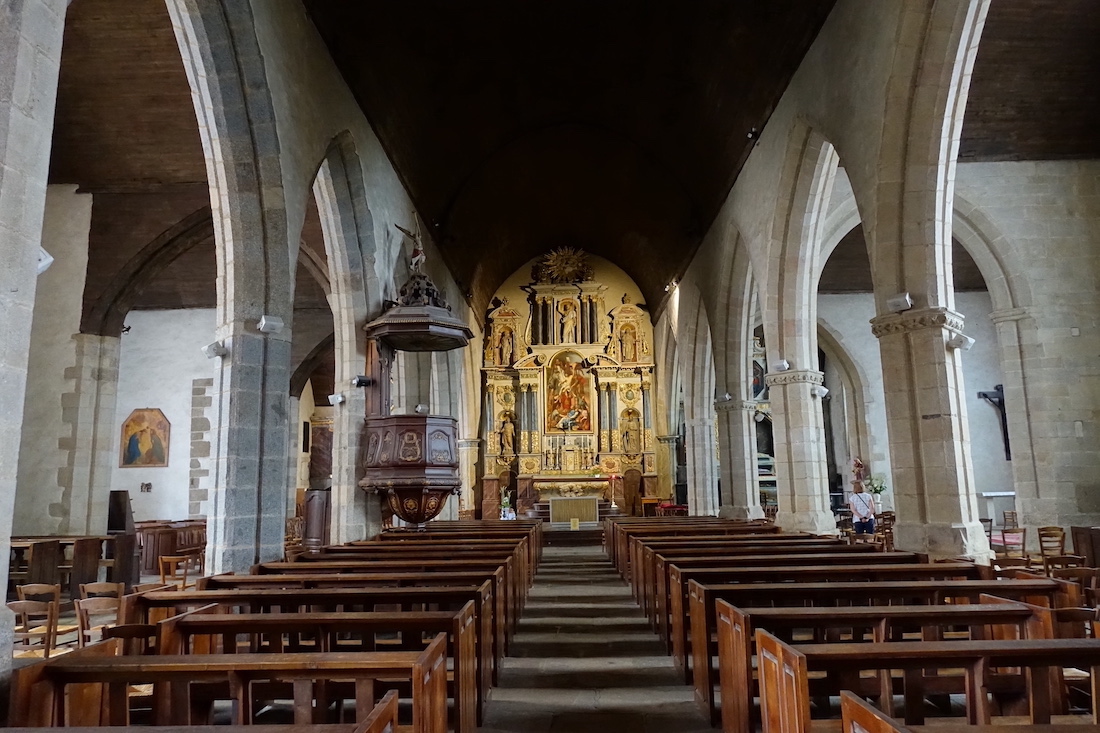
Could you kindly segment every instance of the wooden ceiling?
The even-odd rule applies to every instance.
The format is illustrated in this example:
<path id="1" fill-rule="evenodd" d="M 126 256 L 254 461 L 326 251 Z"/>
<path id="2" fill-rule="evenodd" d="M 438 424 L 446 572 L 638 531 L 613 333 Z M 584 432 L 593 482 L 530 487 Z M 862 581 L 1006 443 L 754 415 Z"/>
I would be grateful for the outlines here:
<path id="1" fill-rule="evenodd" d="M 306 8 L 440 245 L 451 269 L 477 308 L 485 307 L 499 284 L 523 263 L 557 245 L 580 246 L 625 268 L 653 304 L 664 295 L 664 286 L 682 272 L 733 183 L 752 146 L 748 131 L 762 129 L 834 0 L 645 2 L 568 0 L 551 3 L 518 3 L 500 0 L 402 2 L 305 0 Z"/>
<path id="2" fill-rule="evenodd" d="M 1077 159 L 1100 159 L 1100 3 L 1095 0 L 992 0 L 978 52 L 964 122 L 959 158 L 965 161 Z"/>
<path id="3" fill-rule="evenodd" d="M 480 306 L 513 269 L 550 247 L 569 244 L 585 247 L 625 268 L 656 304 L 666 283 L 682 270 L 749 152 L 748 128 L 762 129 L 789 76 L 832 5 L 832 0 L 605 2 L 511 3 L 477 0 L 461 4 L 436 0 L 303 1 L 443 251 L 453 273 Z M 67 11 L 49 182 L 76 184 L 95 195 L 85 302 L 94 303 L 136 254 L 207 203 L 205 166 L 187 80 L 163 0 L 74 0 Z M 1093 0 L 993 0 L 976 63 L 960 153 L 962 160 L 1100 158 L 1100 3 Z M 210 307 L 215 302 L 215 262 L 211 238 L 180 255 L 141 290 L 134 308 Z M 323 253 L 317 227 L 306 226 L 306 244 Z M 299 287 L 308 307 L 321 307 L 317 289 Z"/>
<path id="4" fill-rule="evenodd" d="M 872 293 L 873 289 L 870 261 L 862 226 L 855 226 L 840 242 L 831 254 L 823 269 L 819 282 L 818 292 L 822 294 L 855 293 Z M 954 288 L 957 292 L 972 291 L 987 291 L 987 285 L 973 258 L 957 240 L 953 240 L 952 255 L 952 269 Z"/>

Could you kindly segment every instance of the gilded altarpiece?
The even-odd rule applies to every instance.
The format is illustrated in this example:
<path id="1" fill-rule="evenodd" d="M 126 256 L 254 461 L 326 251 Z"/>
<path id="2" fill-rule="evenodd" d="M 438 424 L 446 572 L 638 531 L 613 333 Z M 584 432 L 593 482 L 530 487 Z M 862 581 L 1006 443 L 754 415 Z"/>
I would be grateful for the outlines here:
<path id="1" fill-rule="evenodd" d="M 485 430 L 484 440 L 483 517 L 498 517 L 502 503 L 510 505 L 521 517 L 554 496 L 598 496 L 625 513 L 640 513 L 640 496 L 655 494 L 657 485 L 654 431 L 652 325 L 648 311 L 638 303 L 638 289 L 621 270 L 603 260 L 569 248 L 559 248 L 532 263 L 530 279 L 513 277 L 498 291 L 487 317 L 483 367 Z"/>

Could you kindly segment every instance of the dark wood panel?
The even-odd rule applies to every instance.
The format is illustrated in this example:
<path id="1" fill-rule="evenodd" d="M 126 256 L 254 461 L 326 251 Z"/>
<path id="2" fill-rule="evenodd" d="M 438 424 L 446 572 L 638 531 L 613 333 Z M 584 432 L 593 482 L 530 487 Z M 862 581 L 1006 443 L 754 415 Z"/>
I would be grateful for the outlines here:
<path id="1" fill-rule="evenodd" d="M 1100 159 L 1100 47 L 1100 4 L 1094 0 L 994 0 L 991 4 L 976 59 L 962 134 L 959 159 L 972 161 L 987 160 Z"/>

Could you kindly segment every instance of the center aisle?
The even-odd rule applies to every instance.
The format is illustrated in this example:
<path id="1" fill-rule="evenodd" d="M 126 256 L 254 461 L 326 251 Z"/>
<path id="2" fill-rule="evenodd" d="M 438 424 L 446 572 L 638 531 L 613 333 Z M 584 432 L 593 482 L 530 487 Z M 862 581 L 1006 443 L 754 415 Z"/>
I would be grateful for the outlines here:
<path id="1" fill-rule="evenodd" d="M 483 732 L 492 733 L 707 733 L 712 730 L 694 703 L 692 687 L 684 685 L 656 635 L 649 628 L 640 609 L 599 546 L 563 547 L 547 546 L 511 650 L 502 667 L 500 687 L 491 689 Z"/>

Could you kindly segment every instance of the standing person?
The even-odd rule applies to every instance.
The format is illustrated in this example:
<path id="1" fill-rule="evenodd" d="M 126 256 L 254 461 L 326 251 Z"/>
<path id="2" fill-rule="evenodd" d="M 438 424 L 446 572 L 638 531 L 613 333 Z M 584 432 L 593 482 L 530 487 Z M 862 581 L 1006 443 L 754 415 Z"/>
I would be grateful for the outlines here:
<path id="1" fill-rule="evenodd" d="M 875 506 L 874 499 L 871 494 L 865 492 L 861 482 L 855 482 L 853 488 L 853 492 L 848 501 L 849 508 L 852 514 L 853 528 L 856 535 L 865 534 L 874 534 L 875 528 Z"/>

